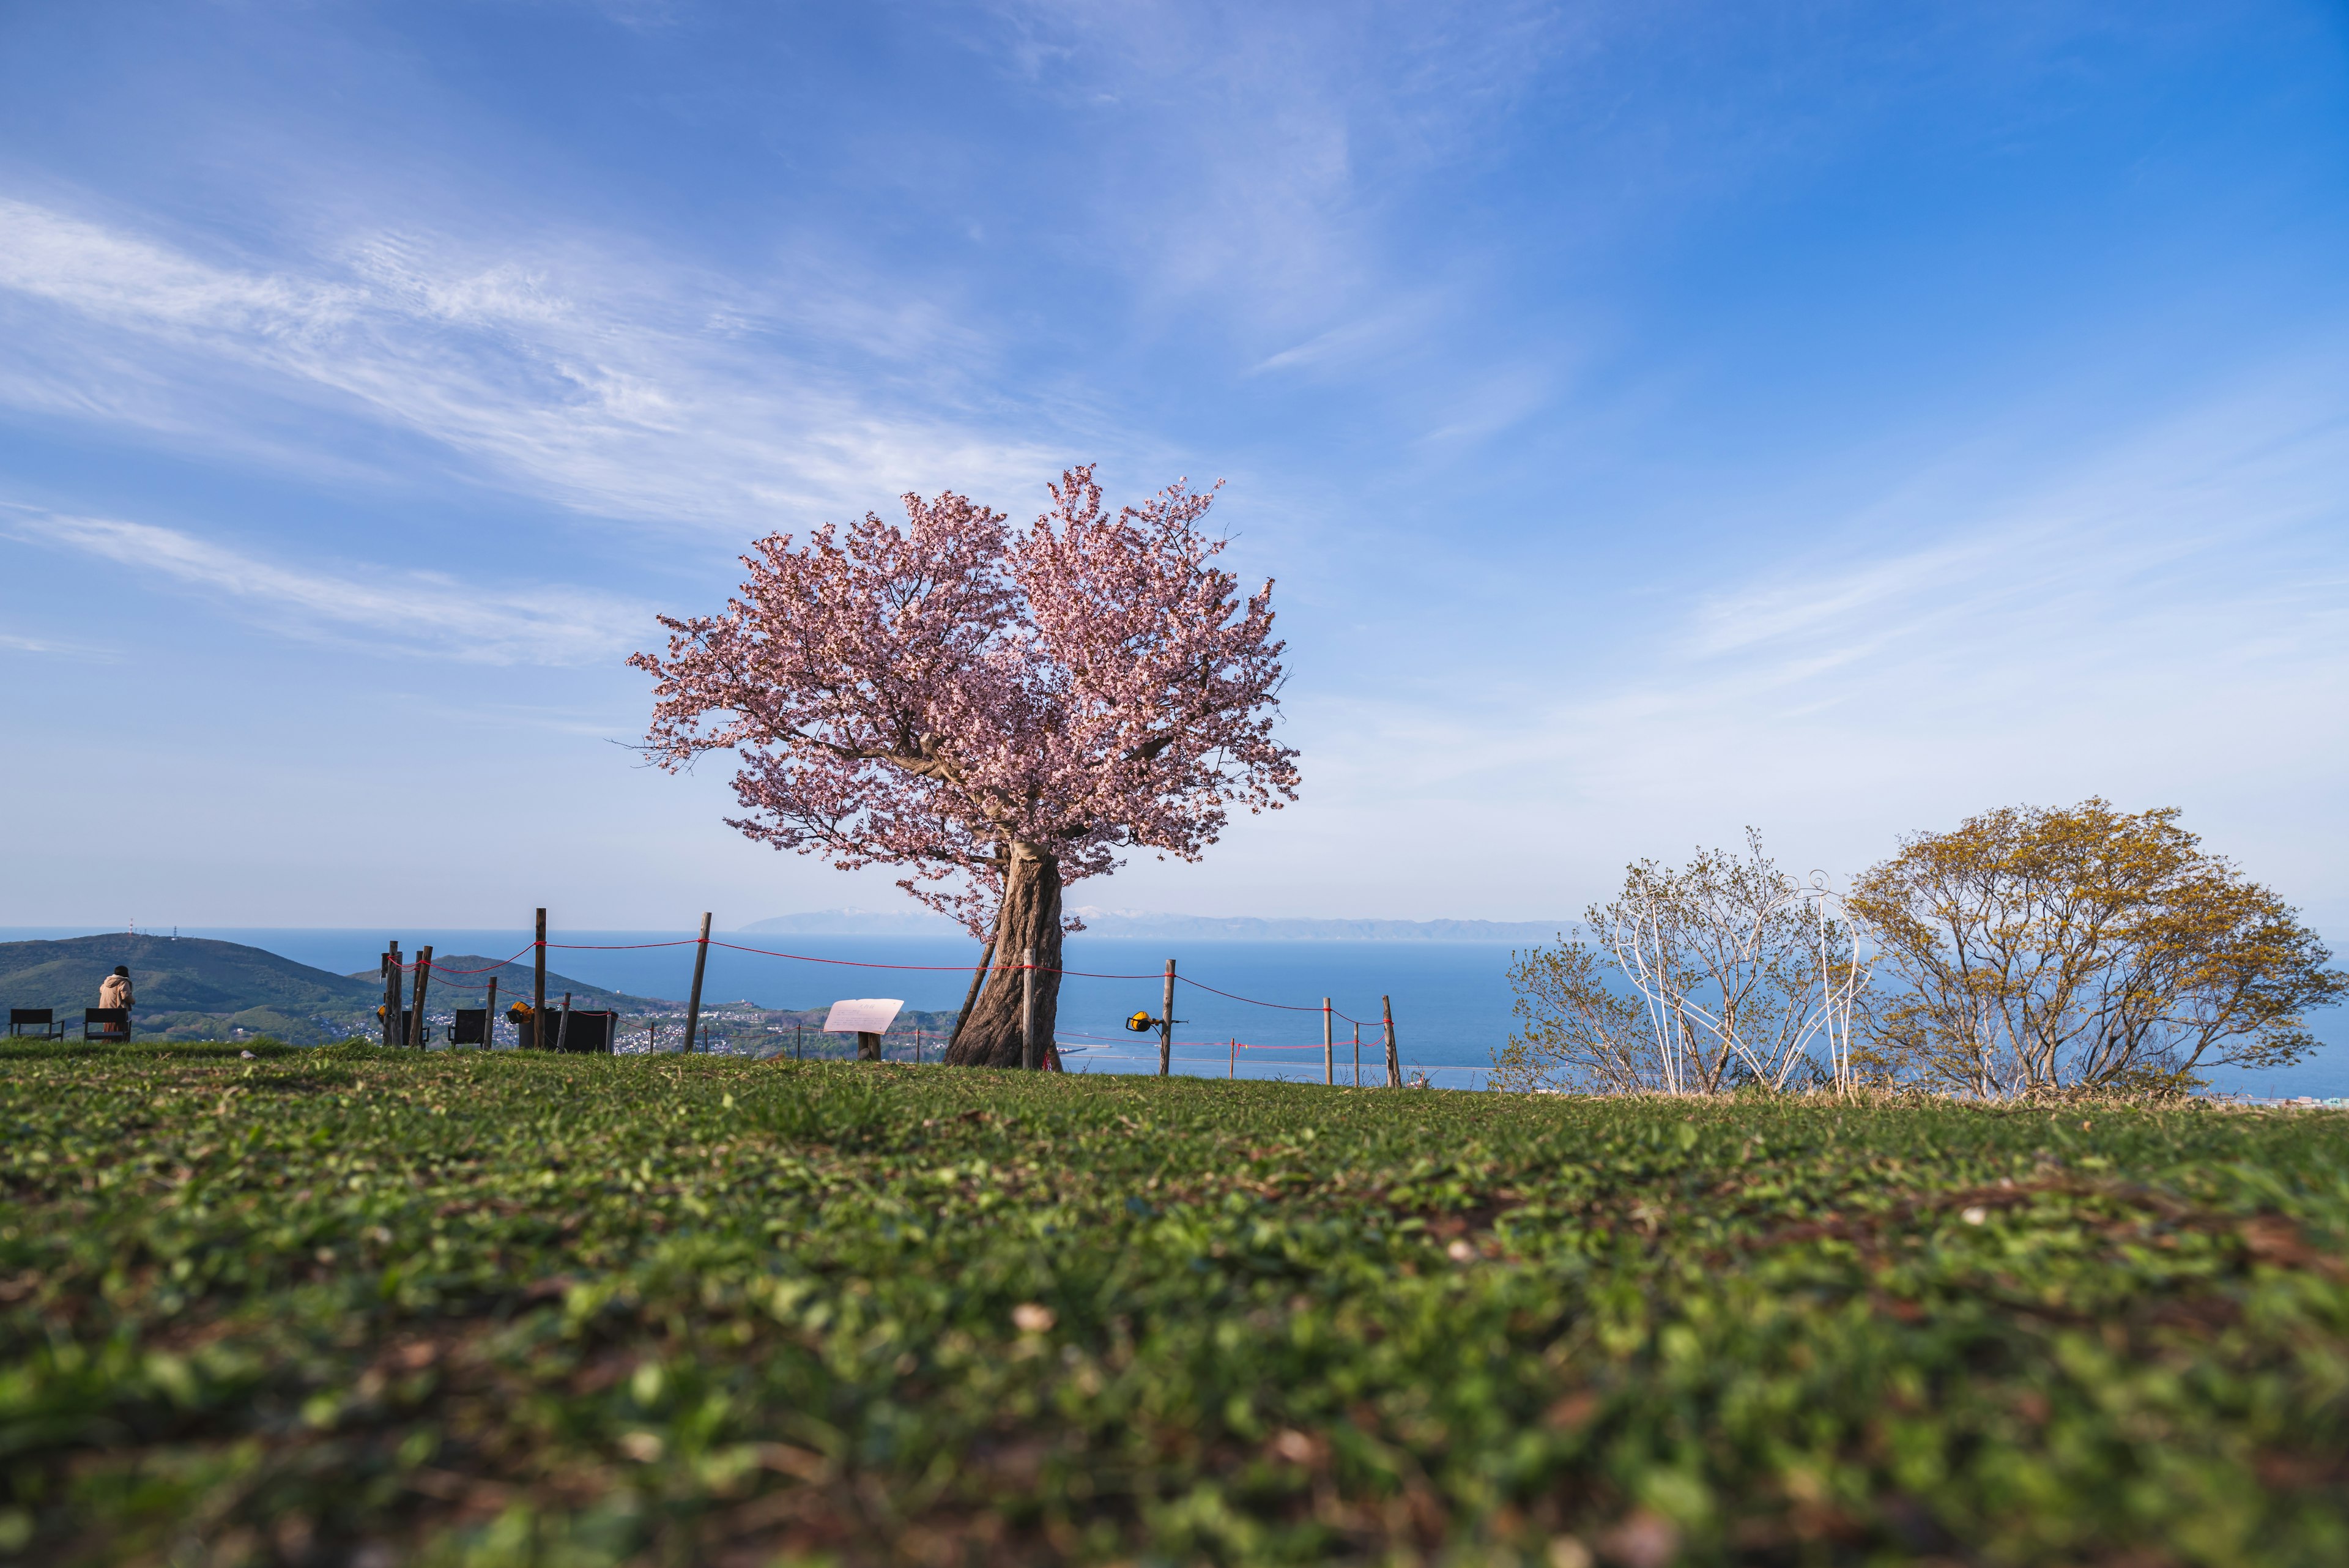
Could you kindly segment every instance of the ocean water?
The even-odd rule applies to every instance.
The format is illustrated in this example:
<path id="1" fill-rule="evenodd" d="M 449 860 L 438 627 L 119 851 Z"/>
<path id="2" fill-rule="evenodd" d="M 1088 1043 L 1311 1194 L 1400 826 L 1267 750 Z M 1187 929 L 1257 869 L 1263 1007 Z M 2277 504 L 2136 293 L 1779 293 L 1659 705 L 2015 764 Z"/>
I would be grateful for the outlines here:
<path id="1" fill-rule="evenodd" d="M 1154 1072 L 1156 1035 L 1126 1033 L 1122 1021 L 1135 1011 L 1158 1014 L 1166 961 L 1177 961 L 1175 1071 L 1195 1075 L 1319 1081 L 1323 1075 L 1321 999 L 1331 999 L 1336 1080 L 1352 1083 L 1354 1021 L 1361 1021 L 1362 1082 L 1381 1081 L 1381 997 L 1392 1000 L 1402 1063 L 1444 1087 L 1481 1087 L 1494 1053 L 1507 1043 L 1515 1024 L 1507 944 L 1415 940 L 1169 941 L 1078 934 L 1067 939 L 1057 1033 L 1070 1071 Z M 742 1000 L 768 1008 L 808 1008 L 851 997 L 894 997 L 911 1007 L 947 1011 L 961 1005 L 979 949 L 974 940 L 938 937 L 781 935 L 715 932 L 704 983 L 705 1005 Z M 243 942 L 339 974 L 373 970 L 388 938 L 410 953 L 428 942 L 440 952 L 526 957 L 532 933 L 518 929 L 367 930 L 185 928 L 181 934 Z M 550 970 L 642 997 L 684 999 L 691 986 L 693 932 L 550 931 Z M 2219 1089 L 2265 1096 L 2349 1096 L 2349 1050 L 2324 1048 L 2296 1067 L 2248 1075 L 2223 1069 L 2209 1074 Z M 88 928 L 0 929 L 0 940 L 86 934 Z M 2321 1036 L 2344 1034 L 2339 1008 L 2317 1020 Z"/>

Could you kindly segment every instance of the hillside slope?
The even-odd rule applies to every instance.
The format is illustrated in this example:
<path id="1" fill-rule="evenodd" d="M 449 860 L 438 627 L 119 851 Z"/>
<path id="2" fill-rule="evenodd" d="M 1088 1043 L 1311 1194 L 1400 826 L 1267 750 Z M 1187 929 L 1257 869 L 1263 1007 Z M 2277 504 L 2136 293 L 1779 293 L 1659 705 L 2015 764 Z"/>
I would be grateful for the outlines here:
<path id="1" fill-rule="evenodd" d="M 134 1031 L 140 1039 L 239 1041 L 264 1035 L 299 1045 L 378 1035 L 382 981 L 373 970 L 338 976 L 251 946 L 215 940 L 111 934 L 0 944 L 0 996 L 10 1008 L 51 1008 L 77 1036 L 84 1008 L 96 1006 L 100 982 L 117 963 L 131 968 L 135 988 Z M 812 1056 L 854 1048 L 842 1038 L 818 1035 L 826 1008 L 780 1011 L 706 996 L 700 1034 L 701 1048 L 761 1055 L 792 1049 L 796 1039 Z M 477 954 L 437 954 L 426 1003 L 435 1040 L 454 1009 L 481 1006 L 492 974 L 499 981 L 499 1012 L 533 995 L 531 966 Z M 686 1002 L 619 992 L 551 970 L 546 978 L 549 1006 L 558 1006 L 567 992 L 575 1009 L 612 1009 L 624 1015 L 626 1036 L 635 1042 L 651 1022 L 681 1019 Z M 917 1025 L 932 1039 L 952 1026 L 953 1013 L 908 1010 L 889 1039 L 892 1054 L 910 1054 Z"/>
<path id="2" fill-rule="evenodd" d="M 56 940 L 0 943 L 0 1001 L 12 1007 L 52 1007 L 61 1013 L 97 1005 L 101 981 L 118 964 L 131 969 L 138 1013 L 187 1012 L 226 1014 L 262 1006 L 292 1014 L 347 1011 L 380 1001 L 380 982 L 365 983 L 296 962 L 261 949 L 215 940 L 109 933 Z"/>

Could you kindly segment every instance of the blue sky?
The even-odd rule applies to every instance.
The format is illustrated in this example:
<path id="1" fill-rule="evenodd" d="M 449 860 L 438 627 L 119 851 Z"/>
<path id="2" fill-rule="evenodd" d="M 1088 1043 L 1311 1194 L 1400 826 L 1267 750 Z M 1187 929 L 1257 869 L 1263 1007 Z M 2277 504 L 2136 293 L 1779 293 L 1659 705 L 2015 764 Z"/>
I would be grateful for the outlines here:
<path id="1" fill-rule="evenodd" d="M 715 607 L 749 539 L 949 486 L 1027 514 L 1061 464 L 1095 459 L 1119 494 L 1222 477 L 1239 566 L 1278 577 L 1303 803 L 1238 827 L 1197 867 L 1140 861 L 1074 902 L 1206 913 L 1557 918 L 1608 890 L 1624 862 L 1762 830 L 1786 863 L 1847 875 L 1914 832 L 2002 803 L 2166 805 L 2336 933 L 2349 932 L 2342 698 L 2349 668 L 2349 23 L 2335 5 L 1564 5 L 89 4 L 0 8 L 0 571 L 9 841 L 0 923 L 516 925 L 539 903 L 574 925 L 657 926 L 902 901 L 880 874 L 850 877 L 734 837 L 721 769 L 680 780 L 636 765 L 652 616 Z"/>

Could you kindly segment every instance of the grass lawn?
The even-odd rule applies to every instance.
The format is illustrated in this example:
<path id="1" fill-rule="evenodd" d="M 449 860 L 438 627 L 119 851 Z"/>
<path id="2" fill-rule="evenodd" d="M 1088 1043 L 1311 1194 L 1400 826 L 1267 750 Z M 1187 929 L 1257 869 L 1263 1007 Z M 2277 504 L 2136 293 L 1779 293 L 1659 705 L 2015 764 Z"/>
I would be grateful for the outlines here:
<path id="1" fill-rule="evenodd" d="M 1870 1563 L 2341 1564 L 2349 1554 L 2349 1116 L 1616 1101 L 731 1060 L 388 1054 L 376 1050 L 13 1046 L 0 1053 L 1 1557 L 45 1564 L 1035 1563 Z"/>

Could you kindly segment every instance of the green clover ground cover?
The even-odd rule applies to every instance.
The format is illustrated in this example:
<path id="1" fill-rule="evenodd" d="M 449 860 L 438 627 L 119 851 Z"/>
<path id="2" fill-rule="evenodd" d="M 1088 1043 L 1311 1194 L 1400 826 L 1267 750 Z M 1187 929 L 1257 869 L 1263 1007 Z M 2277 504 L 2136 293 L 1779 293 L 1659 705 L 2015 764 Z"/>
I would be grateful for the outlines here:
<path id="1" fill-rule="evenodd" d="M 2349 1118 L 2328 1115 L 1586 1100 L 767 1062 L 308 1051 L 20 1049 L 0 1064 L 0 1542 L 17 1561 L 58 1563 L 1324 1563 L 2335 1564 L 2349 1560 Z"/>

